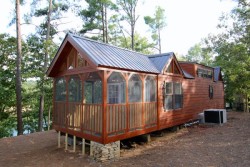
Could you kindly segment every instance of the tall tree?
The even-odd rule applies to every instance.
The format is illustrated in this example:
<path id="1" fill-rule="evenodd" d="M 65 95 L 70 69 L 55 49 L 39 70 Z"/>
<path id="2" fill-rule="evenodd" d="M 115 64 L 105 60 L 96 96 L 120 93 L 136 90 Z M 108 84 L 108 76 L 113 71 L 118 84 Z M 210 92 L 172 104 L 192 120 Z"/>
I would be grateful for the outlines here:
<path id="1" fill-rule="evenodd" d="M 228 16 L 224 16 L 221 18 L 221 22 L 218 27 L 222 33 L 216 36 L 211 36 L 207 38 L 206 43 L 209 49 L 214 53 L 218 55 L 215 60 L 216 64 L 221 66 L 223 70 L 224 74 L 224 79 L 226 91 L 226 99 L 229 101 L 234 100 L 236 94 L 244 96 L 244 110 L 249 112 L 249 105 L 248 100 L 250 96 L 250 58 L 249 54 L 250 38 L 249 17 L 250 19 L 250 3 L 246 0 L 239 0 L 236 8 L 232 10 L 231 14 Z"/>
<path id="2" fill-rule="evenodd" d="M 121 21 L 125 21 L 129 24 L 130 28 L 130 32 L 124 29 L 122 30 L 125 31 L 129 34 L 131 42 L 131 49 L 134 50 L 135 48 L 135 26 L 137 21 L 139 17 L 140 16 L 136 14 L 136 9 L 138 2 L 138 0 L 117 0 L 118 10 L 119 13 L 123 11 L 124 13 L 124 15 L 121 15 Z"/>
<path id="3" fill-rule="evenodd" d="M 165 10 L 159 6 L 157 6 L 156 9 L 154 16 L 155 17 L 145 16 L 144 19 L 145 23 L 151 28 L 152 36 L 151 36 L 154 42 L 155 41 L 158 46 L 159 53 L 161 53 L 161 33 L 162 29 L 166 26 L 166 23 Z"/>
<path id="4" fill-rule="evenodd" d="M 21 68 L 22 52 L 22 48 L 21 29 L 20 18 L 21 20 L 20 11 L 20 0 L 16 0 L 16 26 L 17 44 L 17 49 L 16 66 L 16 102 L 17 120 L 17 127 L 18 135 L 22 135 L 23 133 L 23 129 L 22 112 L 22 83 L 21 78 L 22 80 L 21 73 Z"/>
<path id="5" fill-rule="evenodd" d="M 195 62 L 210 66 L 212 65 L 213 61 L 213 57 L 211 53 L 207 51 L 207 49 L 202 47 L 202 45 L 203 44 L 200 43 L 196 44 L 188 50 L 188 54 L 186 56 L 182 57 L 187 61 Z"/>
<path id="6" fill-rule="evenodd" d="M 5 34 L 0 34 L 0 65 L 1 63 L 0 70 L 0 138 L 2 137 L 6 137 L 11 136 L 12 132 L 12 129 L 15 129 L 16 124 L 16 120 L 12 118 L 14 117 L 12 115 L 13 110 L 11 109 L 15 108 L 16 103 L 15 90 L 15 80 L 16 56 L 15 58 L 16 52 L 16 46 L 17 42 L 15 37 L 10 37 L 9 35 Z"/>
<path id="7" fill-rule="evenodd" d="M 41 93 L 39 107 L 39 115 L 38 130 L 41 131 L 43 130 L 43 122 L 44 104 L 44 99 L 45 95 L 44 86 L 44 81 L 46 78 L 46 76 L 45 76 L 48 66 L 49 46 L 48 46 L 50 42 L 50 36 L 51 22 L 52 4 L 52 0 L 49 0 L 48 8 L 47 19 L 47 28 L 45 42 L 44 41 L 45 45 L 44 64 L 44 71 L 43 69 L 44 74 L 41 78 L 42 80 L 41 89 Z"/>
<path id="8" fill-rule="evenodd" d="M 79 12 L 79 16 L 83 19 L 84 23 L 82 30 L 79 32 L 84 34 L 87 33 L 91 34 L 92 38 L 97 39 L 101 39 L 104 43 L 108 43 L 109 42 L 108 33 L 108 28 L 109 24 L 108 19 L 108 11 L 116 8 L 115 4 L 110 0 L 86 0 L 88 7 L 87 9 L 84 9 Z"/>
<path id="9" fill-rule="evenodd" d="M 37 45 L 36 52 L 40 53 L 38 59 L 40 60 L 40 64 L 36 66 L 35 65 L 36 73 L 36 77 L 39 77 L 38 83 L 38 87 L 40 91 L 39 104 L 39 113 L 38 130 L 41 131 L 43 130 L 43 125 L 45 105 L 45 97 L 49 98 L 51 96 L 46 96 L 46 90 L 45 90 L 48 85 L 50 85 L 51 80 L 48 79 L 45 74 L 47 70 L 49 61 L 52 53 L 54 53 L 54 45 L 52 39 L 53 36 L 58 32 L 57 29 L 58 24 L 55 21 L 61 19 L 62 11 L 67 12 L 69 8 L 67 0 L 56 2 L 52 0 L 46 0 L 47 4 L 48 5 L 44 6 L 43 7 L 44 1 L 39 0 L 41 1 L 33 1 L 32 5 L 33 7 L 31 14 L 32 17 L 36 17 L 43 18 L 43 21 L 37 28 L 36 38 L 32 34 L 28 40 L 29 40 L 30 46 Z M 31 62 L 31 64 L 37 63 L 35 62 Z M 46 109 L 50 111 L 50 107 Z M 34 39 L 38 40 L 35 42 Z M 54 23 L 53 25 L 52 21 L 54 21 Z M 34 42 L 30 43 L 32 40 Z M 39 45 L 37 42 L 40 42 Z"/>
<path id="10" fill-rule="evenodd" d="M 139 33 L 136 32 L 134 38 L 135 44 L 134 49 L 135 51 L 140 52 L 146 54 L 150 54 L 154 53 L 152 51 L 154 44 L 150 43 L 146 37 L 141 37 Z M 119 42 L 118 42 L 120 47 L 127 48 L 129 49 L 128 46 L 131 46 L 131 42 L 130 38 L 132 37 L 127 37 L 125 38 L 121 36 L 118 39 Z"/>

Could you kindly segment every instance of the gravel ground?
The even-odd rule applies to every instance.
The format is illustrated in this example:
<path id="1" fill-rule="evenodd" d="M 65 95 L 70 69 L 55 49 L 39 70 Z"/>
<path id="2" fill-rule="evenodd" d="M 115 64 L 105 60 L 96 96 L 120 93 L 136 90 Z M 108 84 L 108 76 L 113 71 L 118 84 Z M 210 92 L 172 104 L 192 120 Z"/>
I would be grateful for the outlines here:
<path id="1" fill-rule="evenodd" d="M 121 157 L 119 160 L 102 163 L 96 162 L 88 155 L 82 156 L 80 152 L 80 146 L 77 147 L 77 151 L 75 154 L 71 151 L 64 151 L 64 148 L 57 148 L 57 134 L 54 130 L 15 137 L 0 139 L 0 166 L 10 167 L 31 166 L 69 167 L 78 167 L 82 166 L 86 167 L 107 166 L 132 166 L 137 167 L 141 166 L 164 167 L 169 166 L 173 167 L 178 166 L 197 167 L 203 166 L 216 167 L 227 166 L 238 167 L 250 167 L 250 113 L 232 112 L 228 112 L 228 122 L 222 125 L 212 124 L 206 124 L 193 126 L 188 128 L 184 128 L 176 132 L 163 131 L 163 137 L 151 137 L 152 141 L 150 143 L 136 142 L 130 141 L 132 148 L 123 148 L 121 151 Z"/>

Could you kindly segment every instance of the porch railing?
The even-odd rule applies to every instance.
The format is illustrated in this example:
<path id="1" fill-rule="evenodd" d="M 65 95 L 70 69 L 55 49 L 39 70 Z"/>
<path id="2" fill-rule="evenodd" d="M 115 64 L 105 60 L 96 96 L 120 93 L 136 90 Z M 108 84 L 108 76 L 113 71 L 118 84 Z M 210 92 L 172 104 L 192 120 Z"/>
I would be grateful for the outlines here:
<path id="1" fill-rule="evenodd" d="M 73 130 L 78 131 L 95 136 L 101 136 L 102 132 L 102 125 L 103 109 L 102 104 L 85 104 L 74 102 L 69 102 L 67 108 L 67 103 L 65 102 L 55 102 L 54 115 L 54 124 L 64 128 L 72 129 Z"/>
<path id="2" fill-rule="evenodd" d="M 157 125 L 157 106 L 156 102 L 138 102 L 140 103 L 119 104 L 107 104 L 106 113 L 106 127 L 108 136 L 112 136 L 149 128 Z M 55 102 L 54 109 L 54 119 L 53 117 L 54 124 L 64 128 L 73 130 L 97 137 L 102 137 L 103 121 L 103 108 L 102 104 L 85 104 L 74 102 Z"/>

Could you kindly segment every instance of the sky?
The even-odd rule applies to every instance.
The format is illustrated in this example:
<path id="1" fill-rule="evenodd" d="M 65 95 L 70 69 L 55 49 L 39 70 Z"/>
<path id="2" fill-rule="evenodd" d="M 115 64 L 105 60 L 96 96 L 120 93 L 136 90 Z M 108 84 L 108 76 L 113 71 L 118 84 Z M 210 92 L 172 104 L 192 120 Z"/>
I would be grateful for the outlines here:
<path id="1" fill-rule="evenodd" d="M 143 35 L 148 37 L 150 33 L 148 27 L 144 23 L 143 17 L 148 15 L 153 16 L 156 6 L 159 6 L 165 9 L 166 20 L 167 26 L 163 29 L 162 34 L 162 53 L 167 52 L 174 52 L 181 55 L 187 55 L 188 49 L 201 41 L 201 39 L 206 37 L 210 34 L 216 34 L 217 30 L 216 27 L 219 22 L 219 17 L 224 13 L 229 13 L 237 4 L 232 0 L 142 0 L 138 5 L 137 12 L 139 16 L 138 22 L 136 24 L 136 31 L 140 33 L 142 37 Z M 8 27 L 8 23 L 9 23 L 13 15 L 14 3 L 12 5 L 10 0 L 3 0 L 0 6 L 1 15 L 0 16 L 0 33 L 8 33 L 15 36 L 15 25 Z M 64 25 L 68 28 L 73 28 L 78 29 L 82 27 L 78 19 L 72 19 L 72 15 L 66 22 L 69 23 Z M 27 36 L 31 31 L 34 31 L 34 27 L 23 25 L 22 28 L 23 37 Z M 25 6 L 27 7 L 21 8 L 21 12 L 25 12 L 29 10 L 29 6 Z M 62 29 L 66 29 L 63 26 Z M 63 37 L 66 34 L 62 34 Z M 58 41 L 59 44 L 62 41 Z"/>

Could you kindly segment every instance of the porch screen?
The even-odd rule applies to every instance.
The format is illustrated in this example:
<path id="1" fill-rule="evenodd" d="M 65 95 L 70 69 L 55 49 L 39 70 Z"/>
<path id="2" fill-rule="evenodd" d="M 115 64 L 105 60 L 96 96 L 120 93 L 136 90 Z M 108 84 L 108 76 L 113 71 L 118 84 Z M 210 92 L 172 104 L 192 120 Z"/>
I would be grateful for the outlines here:
<path id="1" fill-rule="evenodd" d="M 121 103 L 125 103 L 125 93 L 126 85 L 124 77 L 118 72 L 113 72 L 108 79 L 107 84 L 108 82 L 107 87 L 108 88 L 107 95 L 108 103 L 111 104 Z"/>
<path id="2" fill-rule="evenodd" d="M 66 101 L 66 82 L 64 78 L 57 78 L 56 80 L 55 87 L 56 91 L 55 89 L 56 93 L 55 91 L 55 97 L 56 101 Z"/>
<path id="3" fill-rule="evenodd" d="M 100 77 L 97 72 L 92 72 L 92 74 L 91 72 L 86 80 L 85 79 L 84 86 L 84 91 L 85 103 L 92 104 L 98 104 L 102 103 L 102 81 Z"/>
<path id="4" fill-rule="evenodd" d="M 81 102 L 82 98 L 82 86 L 80 78 L 77 76 L 72 76 L 69 81 L 68 86 L 69 101 L 72 102 Z"/>
<path id="5" fill-rule="evenodd" d="M 133 74 L 129 80 L 128 87 L 129 102 L 141 102 L 142 100 L 142 82 L 139 76 L 140 75 L 134 74 Z"/>
<path id="6" fill-rule="evenodd" d="M 156 84 L 155 77 L 151 76 L 148 76 L 145 81 L 145 102 L 154 102 L 156 99 Z"/>

